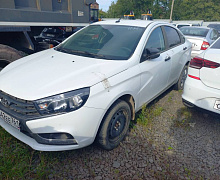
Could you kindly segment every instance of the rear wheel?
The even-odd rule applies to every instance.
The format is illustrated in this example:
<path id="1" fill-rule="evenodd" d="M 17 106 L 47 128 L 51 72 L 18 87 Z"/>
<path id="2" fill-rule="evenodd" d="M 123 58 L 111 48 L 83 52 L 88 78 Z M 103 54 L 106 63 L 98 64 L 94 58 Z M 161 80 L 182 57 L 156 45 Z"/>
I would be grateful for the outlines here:
<path id="1" fill-rule="evenodd" d="M 10 63 L 22 57 L 23 57 L 22 53 L 13 48 L 9 47 L 10 46 L 2 45 L 0 43 L 0 71 L 6 66 Z"/>
<path id="2" fill-rule="evenodd" d="M 100 147 L 107 150 L 111 150 L 117 147 L 124 138 L 126 135 L 129 128 L 130 121 L 131 117 L 131 113 L 130 106 L 126 102 L 121 100 L 117 100 L 115 104 L 109 109 L 102 123 L 99 131 L 97 135 L 96 141 Z"/>
<path id="3" fill-rule="evenodd" d="M 179 90 L 183 90 L 186 78 L 187 78 L 188 70 L 188 65 L 185 65 L 180 75 L 178 82 L 175 84 L 174 89 Z"/>

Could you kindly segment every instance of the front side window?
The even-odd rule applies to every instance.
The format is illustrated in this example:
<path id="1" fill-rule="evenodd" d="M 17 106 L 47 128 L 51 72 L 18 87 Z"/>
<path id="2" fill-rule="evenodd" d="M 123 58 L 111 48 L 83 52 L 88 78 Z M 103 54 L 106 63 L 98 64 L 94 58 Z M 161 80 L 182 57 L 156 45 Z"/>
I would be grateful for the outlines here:
<path id="1" fill-rule="evenodd" d="M 176 29 L 173 28 L 168 26 L 165 26 L 164 28 L 167 36 L 168 48 L 174 47 L 175 46 L 181 43 L 181 41 L 179 35 L 179 34 Z"/>
<path id="2" fill-rule="evenodd" d="M 127 60 L 133 54 L 140 39 L 145 29 L 146 28 L 133 26 L 113 25 L 90 25 L 84 29 L 74 35 L 55 49 L 56 50 L 80 56 L 112 60 Z"/>
<path id="3" fill-rule="evenodd" d="M 210 37 L 212 40 L 216 40 L 218 37 L 218 33 L 214 28 L 211 32 Z"/>
<path id="4" fill-rule="evenodd" d="M 151 34 L 147 42 L 146 47 L 145 49 L 150 48 L 155 48 L 159 50 L 160 52 L 164 50 L 165 50 L 165 46 L 163 34 L 161 28 L 162 27 L 159 27 L 155 29 Z"/>

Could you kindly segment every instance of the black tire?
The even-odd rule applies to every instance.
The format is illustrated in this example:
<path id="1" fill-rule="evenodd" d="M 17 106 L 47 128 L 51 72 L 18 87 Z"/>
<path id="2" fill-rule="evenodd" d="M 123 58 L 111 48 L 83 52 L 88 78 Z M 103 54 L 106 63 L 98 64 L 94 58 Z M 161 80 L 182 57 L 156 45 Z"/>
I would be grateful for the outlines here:
<path id="1" fill-rule="evenodd" d="M 179 90 L 183 90 L 186 78 L 187 78 L 188 70 L 188 65 L 185 65 L 181 73 L 177 83 L 174 85 L 174 89 Z"/>
<path id="2" fill-rule="evenodd" d="M 111 150 L 117 147 L 124 138 L 126 135 L 129 128 L 129 126 L 131 118 L 131 111 L 130 106 L 126 102 L 121 100 L 117 100 L 114 104 L 108 111 L 105 116 L 103 120 L 96 138 L 96 143 L 102 148 L 107 150 Z"/>
<path id="3" fill-rule="evenodd" d="M 10 47 L 5 45 L 0 44 L 0 71 L 6 66 L 10 63 L 22 57 L 23 57 L 22 53 L 13 48 Z"/>

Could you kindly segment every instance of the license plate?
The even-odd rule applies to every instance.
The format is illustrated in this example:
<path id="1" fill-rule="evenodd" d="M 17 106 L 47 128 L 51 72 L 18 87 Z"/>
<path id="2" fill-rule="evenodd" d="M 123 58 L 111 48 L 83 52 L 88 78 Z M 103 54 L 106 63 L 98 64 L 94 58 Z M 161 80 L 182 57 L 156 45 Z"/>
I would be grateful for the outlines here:
<path id="1" fill-rule="evenodd" d="M 20 130 L 20 124 L 19 120 L 16 119 L 12 117 L 4 112 L 0 110 L 0 116 L 4 121 L 12 126 L 17 129 Z"/>
<path id="2" fill-rule="evenodd" d="M 220 110 L 220 100 L 216 100 L 214 105 L 214 109 L 219 110 Z"/>

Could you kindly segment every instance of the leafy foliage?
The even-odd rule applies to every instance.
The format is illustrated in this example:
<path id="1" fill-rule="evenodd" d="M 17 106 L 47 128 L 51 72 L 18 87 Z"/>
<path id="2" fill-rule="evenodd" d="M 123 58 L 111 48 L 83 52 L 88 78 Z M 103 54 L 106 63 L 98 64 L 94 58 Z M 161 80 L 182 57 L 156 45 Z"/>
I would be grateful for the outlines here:
<path id="1" fill-rule="evenodd" d="M 126 14 L 129 14 L 132 10 L 135 14 L 135 16 L 138 20 L 141 16 L 141 14 L 147 13 L 148 9 L 152 11 L 154 20 L 155 19 L 169 19 L 170 15 L 172 0 L 118 0 L 115 4 L 113 1 L 106 15 L 106 17 L 111 18 L 117 18 L 121 17 Z M 172 20 L 194 20 L 215 21 L 220 21 L 220 5 L 219 0 L 175 0 L 174 5 L 173 16 Z"/>

